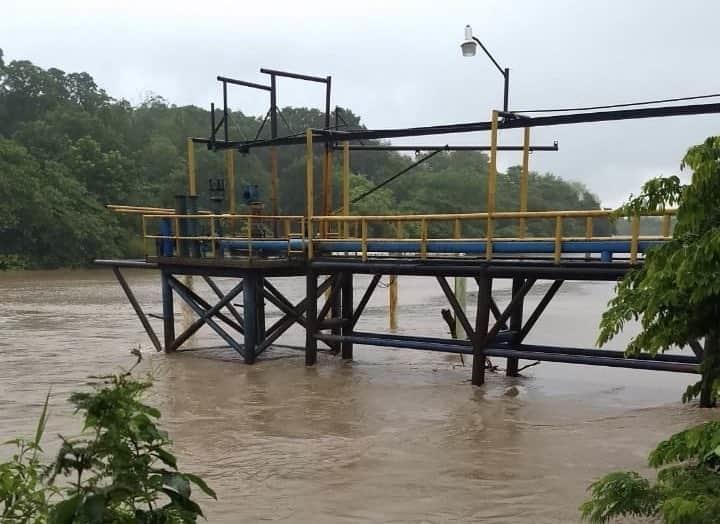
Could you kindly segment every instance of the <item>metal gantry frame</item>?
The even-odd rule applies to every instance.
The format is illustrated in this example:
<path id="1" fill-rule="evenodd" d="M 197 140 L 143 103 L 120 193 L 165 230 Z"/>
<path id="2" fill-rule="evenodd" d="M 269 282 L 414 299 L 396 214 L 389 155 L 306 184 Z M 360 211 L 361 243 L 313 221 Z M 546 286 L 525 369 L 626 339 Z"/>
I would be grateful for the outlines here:
<path id="1" fill-rule="evenodd" d="M 603 210 L 539 212 L 528 212 L 529 153 L 533 151 L 556 151 L 558 146 L 533 146 L 530 142 L 531 127 L 671 116 L 720 113 L 720 104 L 697 104 L 587 112 L 534 117 L 494 110 L 489 121 L 398 129 L 341 131 L 330 127 L 330 79 L 263 69 L 271 78 L 270 87 L 218 76 L 223 85 L 223 117 L 218 124 L 212 111 L 210 138 L 188 140 L 188 194 L 197 195 L 193 143 L 203 143 L 213 150 L 238 150 L 304 144 L 306 152 L 306 206 L 300 243 L 305 250 L 303 258 L 289 257 L 291 242 L 288 234 L 288 257 L 280 261 L 249 256 L 246 260 L 197 258 L 197 249 L 184 249 L 140 262 L 108 260 L 97 263 L 110 266 L 155 348 L 176 351 L 202 326 L 207 325 L 250 364 L 295 323 L 306 329 L 305 364 L 316 364 L 319 341 L 346 359 L 352 359 L 354 344 L 427 350 L 473 355 L 472 384 L 481 385 L 485 379 L 485 359 L 489 356 L 507 358 L 507 375 L 518 375 L 520 359 L 695 373 L 702 355 L 697 344 L 692 344 L 695 355 L 637 355 L 627 359 L 621 351 L 529 344 L 525 341 L 565 281 L 618 281 L 639 262 L 642 245 L 639 216 L 632 219 L 629 260 L 563 259 L 563 218 L 585 218 L 587 241 L 593 240 L 593 218 L 609 215 Z M 352 217 L 349 193 L 350 152 L 366 150 L 424 150 L 433 153 L 454 150 L 489 150 L 488 199 L 485 213 L 439 215 Z M 397 275 L 413 275 L 436 280 L 468 340 L 390 333 L 359 332 L 357 325 L 384 275 L 390 276 L 390 303 L 397 304 Z M 277 136 L 277 77 L 286 77 L 326 84 L 325 124 L 323 129 L 309 129 L 301 136 Z M 227 84 L 268 90 L 271 94 L 271 139 L 231 140 L 228 127 Z M 548 260 L 516 256 L 504 259 L 496 250 L 494 220 L 518 219 L 519 240 L 526 239 L 528 218 L 555 219 L 552 257 Z M 427 228 L 432 220 L 452 220 L 454 242 L 462 241 L 461 226 L 463 219 L 488 221 L 483 253 L 476 256 L 436 257 Z M 368 239 L 368 224 L 374 220 L 388 220 L 395 224 L 398 239 L 403 240 L 403 223 L 415 220 L 422 224 L 417 257 L 371 257 L 373 239 Z M 163 343 L 120 270 L 128 266 L 160 270 L 163 305 Z M 496 211 L 497 154 L 501 151 L 523 151 L 518 212 Z M 396 146 L 357 143 L 364 140 L 471 132 L 490 131 L 490 146 Z M 468 315 L 462 300 L 446 280 L 450 277 L 470 278 L 478 287 L 474 315 Z M 305 298 L 294 304 L 271 283 L 268 278 L 294 277 L 306 278 Z M 316 216 L 314 205 L 314 144 L 324 145 L 322 215 Z M 342 207 L 332 214 L 332 150 L 342 150 Z M 332 234 L 348 240 L 353 222 L 359 225 L 355 253 L 332 257 L 331 224 L 338 227 Z M 174 300 L 176 294 L 198 317 L 181 333 L 176 335 Z M 180 281 L 178 275 L 201 275 L 217 301 L 213 304 Z M 115 205 L 116 211 L 143 214 L 143 225 L 147 217 L 182 218 L 165 209 Z M 493 282 L 504 279 L 513 283 L 509 302 L 502 308 L 493 295 Z M 522 146 L 500 145 L 499 132 L 504 129 L 524 129 Z M 151 236 L 181 246 L 200 237 L 181 236 L 178 226 L 174 234 Z M 525 298 L 541 282 L 548 282 L 537 305 L 530 312 Z M 284 315 L 269 327 L 265 323 L 265 303 L 272 304 Z M 369 284 L 356 301 L 355 275 L 370 275 Z M 663 213 L 662 238 L 669 238 L 671 210 Z M 225 291 L 214 281 L 214 277 L 233 277 L 232 289 Z M 254 243 L 250 216 L 247 237 L 242 243 L 252 254 Z M 234 166 L 228 156 L 228 178 L 234 178 Z M 243 295 L 242 313 L 232 300 Z M 277 175 L 277 157 L 271 157 L 273 177 Z M 217 140 L 216 133 L 223 127 L 224 140 Z M 277 181 L 273 182 L 273 192 L 277 201 Z M 208 215 L 211 225 L 217 217 Z"/>

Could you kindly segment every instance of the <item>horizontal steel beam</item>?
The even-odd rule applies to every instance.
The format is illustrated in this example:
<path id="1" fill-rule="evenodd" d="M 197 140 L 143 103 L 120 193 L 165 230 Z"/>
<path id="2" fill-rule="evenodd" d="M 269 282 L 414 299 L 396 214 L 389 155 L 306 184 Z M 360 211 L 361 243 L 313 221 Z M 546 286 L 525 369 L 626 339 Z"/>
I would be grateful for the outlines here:
<path id="1" fill-rule="evenodd" d="M 272 90 L 270 86 L 239 80 L 221 76 L 217 76 L 217 80 L 221 82 L 230 84 L 258 89 L 263 90 L 270 91 Z"/>
<path id="2" fill-rule="evenodd" d="M 585 112 L 535 117 L 526 117 L 522 115 L 512 115 L 516 118 L 505 118 L 497 124 L 500 129 L 509 129 L 531 127 L 542 127 L 560 125 L 614 121 L 676 116 L 685 116 L 720 113 L 720 103 L 697 104 L 604 111 Z M 486 131 L 491 130 L 491 121 L 476 122 L 406 128 L 346 131 L 314 129 L 315 140 L 322 142 L 352 141 L 451 134 Z M 265 140 L 217 143 L 218 147 L 227 148 L 240 148 L 265 147 L 275 145 L 305 144 L 306 137 L 288 136 Z"/>
<path id="3" fill-rule="evenodd" d="M 434 145 L 420 145 L 416 146 L 412 145 L 393 146 L 385 145 L 349 145 L 350 151 L 488 151 L 492 148 L 488 145 L 446 145 L 442 146 Z M 529 151 L 559 151 L 557 141 L 554 145 L 548 146 L 529 146 Z M 497 151 L 524 151 L 523 146 L 498 146 Z M 344 150 L 342 145 L 334 145 L 332 149 L 339 150 Z"/>
<path id="4" fill-rule="evenodd" d="M 308 81 L 327 84 L 330 77 L 320 77 L 288 72 L 277 70 L 270 69 L 266 68 L 261 68 L 260 71 L 262 73 L 271 75 L 276 76 Z"/>
<path id="5" fill-rule="evenodd" d="M 552 351 L 534 351 L 525 349 L 525 346 L 491 345 L 484 349 L 485 356 L 490 357 L 517 358 L 525 360 L 530 360 L 624 368 L 675 372 L 698 373 L 698 365 L 693 363 L 663 361 L 644 359 L 637 359 L 614 356 L 601 356 L 563 353 Z M 341 342 L 345 341 L 369 346 L 390 347 L 462 354 L 473 354 L 472 348 L 466 346 L 447 344 L 435 344 L 410 340 L 392 340 L 376 337 L 329 335 L 320 333 L 315 335 L 316 339 L 328 342 Z"/>
<path id="6" fill-rule="evenodd" d="M 124 268 L 158 269 L 158 264 L 154 263 L 150 263 L 143 260 L 110 259 L 95 259 L 93 262 L 94 265 Z"/>

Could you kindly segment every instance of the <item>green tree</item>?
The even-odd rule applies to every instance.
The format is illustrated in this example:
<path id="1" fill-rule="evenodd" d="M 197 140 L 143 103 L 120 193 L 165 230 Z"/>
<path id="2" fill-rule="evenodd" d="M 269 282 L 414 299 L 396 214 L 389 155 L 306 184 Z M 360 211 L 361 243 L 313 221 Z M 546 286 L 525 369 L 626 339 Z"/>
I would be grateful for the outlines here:
<path id="1" fill-rule="evenodd" d="M 631 320 L 640 320 L 641 330 L 630 342 L 626 352 L 630 354 L 646 351 L 655 354 L 676 346 L 692 345 L 701 356 L 701 380 L 689 387 L 683 396 L 685 402 L 700 395 L 700 406 L 709 408 L 715 404 L 720 383 L 720 295 L 720 212 L 717 203 L 720 198 L 720 137 L 710 137 L 702 144 L 690 148 L 680 167 L 692 169 L 691 184 L 682 184 L 678 176 L 652 179 L 645 184 L 639 196 L 632 198 L 619 212 L 626 216 L 635 216 L 642 212 L 660 210 L 667 206 L 677 206 L 677 221 L 671 240 L 648 253 L 642 266 L 626 275 L 602 318 L 599 342 L 603 344 L 612 338 Z M 660 443 L 649 456 L 649 465 L 658 470 L 655 483 L 634 472 L 613 472 L 590 485 L 591 498 L 581 506 L 582 516 L 593 523 L 603 523 L 615 518 L 628 516 L 659 517 L 667 524 L 707 524 L 720 522 L 720 422 L 714 421 L 687 429 Z M 697 342 L 704 339 L 704 347 Z"/>
<path id="2" fill-rule="evenodd" d="M 602 318 L 599 341 L 601 345 L 609 341 L 631 320 L 640 320 L 641 331 L 629 343 L 626 353 L 635 354 L 643 351 L 655 354 L 676 347 L 692 345 L 699 349 L 699 340 L 704 340 L 704 347 L 698 352 L 702 355 L 700 381 L 688 388 L 683 398 L 687 401 L 699 395 L 701 407 L 711 407 L 715 402 L 720 381 L 720 281 L 720 209 L 717 204 L 720 199 L 720 137 L 710 137 L 702 144 L 692 147 L 685 156 L 682 167 L 692 169 L 691 184 L 682 184 L 678 176 L 652 179 L 644 185 L 640 194 L 628 202 L 619 212 L 627 216 L 662 210 L 667 206 L 677 205 L 677 219 L 671 240 L 648 253 L 642 265 L 629 273 L 618 285 L 616 294 Z"/>

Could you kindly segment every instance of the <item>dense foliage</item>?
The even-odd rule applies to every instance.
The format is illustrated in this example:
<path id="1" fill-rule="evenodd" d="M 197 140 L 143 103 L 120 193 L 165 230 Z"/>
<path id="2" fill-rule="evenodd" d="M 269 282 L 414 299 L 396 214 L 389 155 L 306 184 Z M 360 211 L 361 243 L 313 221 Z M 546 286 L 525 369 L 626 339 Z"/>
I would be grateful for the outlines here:
<path id="1" fill-rule="evenodd" d="M 720 521 L 720 421 L 706 423 L 681 432 L 660 443 L 649 455 L 649 465 L 658 470 L 656 483 L 652 483 L 635 472 L 615 472 L 607 475 L 590 486 L 592 498 L 581 506 L 583 518 L 593 523 L 603 523 L 619 517 L 659 517 L 667 524 L 714 524 Z"/>
<path id="2" fill-rule="evenodd" d="M 86 263 L 94 257 L 140 255 L 137 219 L 113 215 L 102 207 L 108 203 L 173 206 L 173 195 L 185 192 L 186 175 L 185 152 L 187 136 L 209 136 L 209 112 L 198 107 L 170 105 L 159 96 L 151 96 L 137 106 L 110 97 L 87 73 L 67 73 L 55 68 L 43 69 L 26 60 L 4 61 L 0 50 L 0 268 L 65 266 Z M 405 213 L 461 212 L 484 211 L 486 199 L 487 156 L 478 152 L 441 153 L 388 186 L 386 190 L 358 203 L 356 212 Z M 600 203 L 582 184 L 565 182 L 551 174 L 531 173 L 529 209 L 597 209 Z M 304 207 L 304 160 L 302 147 L 279 148 L 280 210 L 285 213 L 302 214 Z M 354 188 L 369 188 L 410 164 L 410 158 L 393 152 L 353 152 Z M 238 194 L 245 184 L 257 184 L 265 200 L 269 194 L 269 151 L 258 150 L 236 159 Z M 281 134 L 297 133 L 309 126 L 322 127 L 323 115 L 316 109 L 282 107 L 279 130 Z M 223 156 L 198 148 L 197 159 L 201 207 L 210 206 L 207 197 L 208 178 L 224 177 Z M 517 210 L 519 198 L 519 169 L 515 167 L 499 175 L 497 203 L 498 210 Z M 231 136 L 238 139 L 253 139 L 263 119 L 232 111 L 230 119 Z M 348 109 L 339 110 L 338 121 L 349 128 L 361 128 L 361 120 Z M 551 235 L 553 225 L 548 220 L 529 224 L 529 233 Z M 568 224 L 567 234 L 583 234 L 583 224 Z M 516 226 L 508 222 L 497 234 L 509 233 Z M 333 202 L 340 202 L 338 179 Z M 339 177 L 339 155 L 335 155 L 335 173 Z M 481 233 L 482 225 L 468 225 Z M 267 125 L 260 136 L 267 136 Z M 433 234 L 442 234 L 442 226 Z"/>
<path id="3" fill-rule="evenodd" d="M 176 458 L 170 453 L 168 435 L 157 427 L 158 410 L 142 402 L 143 393 L 151 386 L 149 382 L 135 379 L 128 373 L 99 378 L 92 390 L 74 393 L 69 400 L 84 419 L 83 432 L 79 437 L 63 439 L 54 463 L 43 464 L 41 442 L 47 419 L 47 400 L 34 438 L 13 440 L 18 449 L 10 461 L 0 464 L 0 520 L 4 522 L 43 524 L 162 523 L 193 523 L 203 514 L 197 503 L 191 499 L 191 485 L 195 485 L 212 498 L 216 496 L 200 477 L 178 471 Z"/>
<path id="4" fill-rule="evenodd" d="M 678 176 L 652 179 L 645 184 L 640 195 L 630 200 L 619 212 L 628 216 L 647 211 L 658 211 L 667 206 L 678 206 L 677 217 L 671 240 L 648 253 L 643 264 L 624 278 L 602 319 L 599 343 L 603 344 L 611 339 L 631 320 L 640 320 L 641 330 L 628 344 L 627 353 L 648 352 L 654 354 L 676 347 L 691 345 L 702 354 L 701 381 L 687 389 L 683 399 L 688 400 L 700 395 L 701 405 L 707 407 L 714 404 L 720 382 L 720 282 L 720 209 L 717 204 L 720 199 L 720 137 L 710 137 L 702 144 L 692 147 L 685 156 L 683 166 L 692 170 L 691 184 L 682 184 Z M 704 347 L 699 343 L 704 339 Z"/>
<path id="5" fill-rule="evenodd" d="M 692 147 L 685 156 L 682 166 L 692 169 L 691 184 L 682 184 L 678 176 L 652 179 L 645 184 L 640 195 L 631 199 L 619 212 L 630 217 L 644 211 L 655 211 L 667 206 L 678 206 L 677 220 L 671 241 L 649 252 L 642 266 L 627 275 L 618 286 L 617 291 L 601 321 L 600 344 L 610 340 L 631 320 L 640 320 L 641 331 L 629 342 L 628 353 L 648 352 L 655 354 L 677 346 L 691 345 L 701 356 L 701 380 L 688 388 L 683 397 L 684 402 L 700 395 L 700 405 L 707 408 L 715 405 L 720 385 L 720 258 L 720 210 L 717 205 L 720 198 L 720 137 L 710 137 L 702 144 Z M 634 472 L 612 472 L 591 485 L 591 498 L 580 507 L 584 518 L 600 524 L 620 516 L 659 517 L 667 524 L 707 524 L 720 522 L 720 422 L 713 421 L 685 430 L 660 443 L 649 457 L 649 465 L 659 471 L 654 483 Z"/>

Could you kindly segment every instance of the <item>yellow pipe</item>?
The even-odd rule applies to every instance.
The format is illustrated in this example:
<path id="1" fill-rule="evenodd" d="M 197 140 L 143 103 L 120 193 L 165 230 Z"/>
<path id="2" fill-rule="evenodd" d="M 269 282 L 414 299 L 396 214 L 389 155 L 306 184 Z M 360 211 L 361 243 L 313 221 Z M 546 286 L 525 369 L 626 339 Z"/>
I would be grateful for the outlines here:
<path id="1" fill-rule="evenodd" d="M 191 196 L 197 196 L 197 189 L 196 170 L 195 159 L 194 144 L 191 138 L 187 138 L 187 159 L 188 181 L 188 194 Z"/>
<path id="2" fill-rule="evenodd" d="M 564 211 L 529 211 L 525 212 L 511 211 L 496 212 L 492 214 L 493 219 L 515 219 L 523 217 L 530 219 L 555 218 L 559 216 L 565 218 L 604 217 L 614 216 L 614 211 L 596 210 L 566 210 Z M 396 215 L 362 215 L 362 219 L 370 221 L 418 221 L 422 220 L 437 221 L 450 221 L 455 219 L 468 220 L 488 219 L 489 214 L 484 212 L 476 213 L 434 214 Z M 355 221 L 359 219 L 358 215 L 346 217 L 335 215 L 329 216 L 317 216 L 312 219 L 317 222 L 324 221 Z M 654 216 L 675 215 L 677 210 L 669 209 L 662 212 L 643 213 L 642 216 Z"/>
<path id="3" fill-rule="evenodd" d="M 226 170 L 227 190 L 229 206 L 229 214 L 236 214 L 236 201 L 235 178 L 235 153 L 231 148 L 226 151 Z"/>
<path id="4" fill-rule="evenodd" d="M 493 214 L 495 211 L 495 199 L 497 172 L 497 153 L 498 131 L 498 111 L 492 111 L 490 163 L 489 165 L 487 194 L 487 226 L 486 257 L 489 261 L 492 257 L 493 219 Z"/>
<path id="5" fill-rule="evenodd" d="M 428 230 L 427 222 L 424 218 L 421 222 L 421 234 L 420 257 L 425 259 L 427 256 L 427 252 Z"/>
<path id="6" fill-rule="evenodd" d="M 529 157 L 530 135 L 530 128 L 525 128 L 524 131 L 523 147 L 522 168 L 520 180 L 520 211 L 523 212 L 527 211 L 528 203 L 528 192 L 529 170 Z M 520 218 L 519 227 L 519 238 L 525 238 L 527 230 L 527 225 L 526 218 Z"/>
<path id="7" fill-rule="evenodd" d="M 343 216 L 346 217 L 350 215 L 350 155 L 349 142 L 345 141 L 343 144 L 343 168 L 342 172 L 343 180 Z M 349 238 L 349 229 L 350 225 L 348 221 L 343 224 L 343 234 L 344 238 Z"/>
<path id="8" fill-rule="evenodd" d="M 313 258 L 313 240 L 312 223 L 314 212 L 314 196 L 313 147 L 313 136 L 312 131 L 309 127 L 306 131 L 306 216 L 308 223 L 308 259 Z"/>

